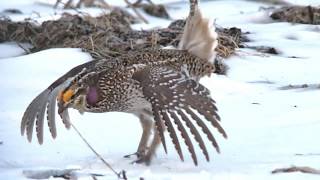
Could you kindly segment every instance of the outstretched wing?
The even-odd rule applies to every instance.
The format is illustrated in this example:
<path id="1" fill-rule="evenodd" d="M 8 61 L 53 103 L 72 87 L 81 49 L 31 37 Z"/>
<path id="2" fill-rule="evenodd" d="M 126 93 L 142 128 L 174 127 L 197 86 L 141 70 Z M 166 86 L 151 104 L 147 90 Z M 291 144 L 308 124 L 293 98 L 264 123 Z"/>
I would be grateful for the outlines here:
<path id="1" fill-rule="evenodd" d="M 193 160 L 194 164 L 197 165 L 197 159 L 192 141 L 188 135 L 188 130 L 193 134 L 194 138 L 198 143 L 207 161 L 209 161 L 209 156 L 204 142 L 196 126 L 200 127 L 203 132 L 211 142 L 214 148 L 219 152 L 219 147 L 212 133 L 203 120 L 197 115 L 200 114 L 208 121 L 226 138 L 227 136 L 224 130 L 219 124 L 220 118 L 217 112 L 214 100 L 210 96 L 209 90 L 183 73 L 167 66 L 163 67 L 151 67 L 147 66 L 140 69 L 132 75 L 134 79 L 140 82 L 145 97 L 151 104 L 155 122 L 165 151 L 167 152 L 162 124 L 165 124 L 174 145 L 182 161 L 183 160 L 183 156 L 178 138 L 173 124 L 175 124 L 186 144 Z"/>
<path id="2" fill-rule="evenodd" d="M 54 82 L 46 89 L 37 96 L 29 105 L 23 115 L 21 123 L 21 134 L 23 135 L 26 133 L 29 141 L 31 142 L 33 133 L 34 125 L 36 125 L 37 136 L 39 144 L 43 144 L 43 133 L 44 117 L 47 113 L 47 118 L 48 124 L 52 137 L 54 138 L 56 137 L 55 114 L 56 99 L 59 92 L 67 86 L 69 85 L 69 83 L 78 78 L 82 74 L 86 72 L 93 67 L 94 67 L 98 60 L 94 60 L 80 65 L 72 69 L 64 75 L 62 76 Z M 66 110 L 60 115 L 66 127 L 69 128 L 70 126 L 68 111 Z"/>

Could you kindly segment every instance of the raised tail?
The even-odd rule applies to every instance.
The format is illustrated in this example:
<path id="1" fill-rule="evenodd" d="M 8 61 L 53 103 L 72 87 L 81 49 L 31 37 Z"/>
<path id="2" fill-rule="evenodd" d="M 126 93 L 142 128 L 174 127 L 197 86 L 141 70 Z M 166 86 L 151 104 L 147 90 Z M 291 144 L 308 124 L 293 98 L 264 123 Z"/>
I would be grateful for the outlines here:
<path id="1" fill-rule="evenodd" d="M 216 54 L 215 49 L 218 45 L 218 39 L 217 41 L 218 36 L 215 31 L 215 27 L 212 21 L 208 19 L 203 17 L 198 6 L 198 0 L 190 0 L 190 10 L 189 15 L 186 21 L 183 34 L 178 47 L 179 49 L 188 50 L 188 52 L 200 58 L 207 60 L 213 64 Z"/>

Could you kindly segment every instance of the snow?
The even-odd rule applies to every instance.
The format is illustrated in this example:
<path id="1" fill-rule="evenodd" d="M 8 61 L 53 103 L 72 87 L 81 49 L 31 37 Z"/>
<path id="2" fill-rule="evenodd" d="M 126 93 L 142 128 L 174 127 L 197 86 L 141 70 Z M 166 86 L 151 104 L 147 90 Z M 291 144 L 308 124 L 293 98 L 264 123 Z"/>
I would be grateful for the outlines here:
<path id="1" fill-rule="evenodd" d="M 0 55 L 0 59 L 3 59 L 9 57 L 19 56 L 25 54 L 25 51 L 21 48 L 20 48 L 18 44 L 14 42 L 4 42 L 6 43 L 1 43 L 0 45 L 0 49 L 2 50 Z"/>
<path id="2" fill-rule="evenodd" d="M 253 46 L 261 45 L 274 47 L 282 53 L 278 55 L 266 55 L 247 49 L 238 49 L 235 55 L 225 61 L 230 68 L 227 75 L 215 75 L 200 81 L 210 89 L 219 109 L 222 120 L 222 125 L 228 133 L 228 139 L 224 140 L 218 133 L 214 132 L 221 147 L 221 154 L 217 154 L 214 150 L 209 148 L 211 162 L 207 163 L 203 157 L 199 156 L 199 166 L 195 168 L 190 157 L 181 163 L 171 144 L 168 155 L 160 148 L 151 166 L 129 164 L 134 158 L 124 160 L 123 155 L 135 152 L 140 136 L 141 128 L 137 118 L 130 114 L 118 113 L 92 114 L 87 113 L 83 116 L 73 109 L 70 113 L 72 121 L 96 150 L 117 170 L 126 170 L 129 179 L 138 179 L 142 177 L 146 179 L 287 179 L 319 179 L 316 175 L 296 173 L 273 175 L 269 173 L 276 168 L 288 167 L 292 165 L 320 168 L 320 146 L 318 138 L 320 137 L 320 113 L 319 109 L 320 91 L 304 89 L 296 90 L 279 90 L 280 87 L 292 84 L 319 83 L 320 72 L 319 49 L 320 45 L 319 26 L 271 22 L 266 13 L 258 9 L 269 5 L 258 3 L 226 0 L 228 1 L 203 1 L 200 6 L 205 16 L 215 19 L 217 24 L 224 27 L 236 26 L 249 33 L 249 38 L 253 41 L 247 44 Z M 0 179 L 26 179 L 22 171 L 43 169 L 72 168 L 80 168 L 82 173 L 95 172 L 106 175 L 97 179 L 112 179 L 116 178 L 87 147 L 73 130 L 67 130 L 58 122 L 58 137 L 53 141 L 46 130 L 44 145 L 40 146 L 36 141 L 28 143 L 25 137 L 20 136 L 20 121 L 25 109 L 34 97 L 57 78 L 76 65 L 89 61 L 92 57 L 78 49 L 65 48 L 61 49 L 51 49 L 27 55 L 13 42 L 0 43 L 0 76 L 1 92 L 0 119 L 0 139 L 3 143 L 0 147 Z M 48 6 L 39 5 L 27 0 L 17 2 L 1 0 L 0 11 L 10 7 L 21 9 L 27 15 L 9 15 L 17 21 L 31 16 L 33 11 L 37 11 L 41 16 L 38 21 L 57 17 L 55 12 L 63 10 L 53 10 Z M 174 19 L 186 17 L 188 5 L 176 2 L 169 4 L 169 13 Z M 146 16 L 151 23 L 150 25 L 134 25 L 138 29 L 165 26 L 171 21 Z M 290 0 L 294 3 L 319 5 L 318 0 Z M 100 10 L 84 9 L 95 14 Z M 87 176 L 83 176 L 79 179 L 92 179 Z M 184 155 L 188 156 L 187 150 L 184 146 Z"/>
<path id="3" fill-rule="evenodd" d="M 302 5 L 311 5 L 315 6 L 320 5 L 320 2 L 317 0 L 302 0 L 304 1 L 298 0 L 285 0 L 288 2 L 293 4 Z"/>

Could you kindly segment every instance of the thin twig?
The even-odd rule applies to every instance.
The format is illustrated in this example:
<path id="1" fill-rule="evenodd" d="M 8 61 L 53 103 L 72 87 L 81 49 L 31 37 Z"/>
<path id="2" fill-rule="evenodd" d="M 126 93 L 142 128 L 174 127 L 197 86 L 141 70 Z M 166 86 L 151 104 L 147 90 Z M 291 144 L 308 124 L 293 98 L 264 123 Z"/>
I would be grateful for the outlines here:
<path id="1" fill-rule="evenodd" d="M 29 49 L 25 47 L 20 43 L 18 42 L 16 42 L 19 47 L 24 50 L 26 54 L 30 54 L 31 53 Z"/>
<path id="2" fill-rule="evenodd" d="M 71 123 L 72 128 L 73 128 L 84 142 L 91 150 L 105 165 L 120 179 L 128 180 L 127 179 L 124 169 L 123 171 L 122 169 L 122 171 L 118 173 L 102 156 L 96 151 L 95 150 L 82 135 L 78 129 Z"/>
<path id="3" fill-rule="evenodd" d="M 134 5 L 129 2 L 128 0 L 124 0 L 130 8 L 132 8 L 135 13 L 144 23 L 148 24 L 149 23 L 139 12 L 134 6 Z"/>
<path id="4" fill-rule="evenodd" d="M 96 176 L 92 175 L 91 176 L 93 180 L 98 180 Z"/>
<path id="5" fill-rule="evenodd" d="M 91 48 L 94 53 L 95 49 L 94 43 L 92 37 L 92 35 L 90 35 L 90 39 L 89 37 L 91 44 L 92 48 Z"/>
<path id="6" fill-rule="evenodd" d="M 70 0 L 66 3 L 62 2 L 60 1 L 62 0 L 56 2 L 59 4 L 59 3 L 63 5 L 64 5 L 64 9 L 67 9 L 68 8 L 73 10 L 79 14 L 83 15 L 84 16 L 89 15 L 87 16 L 91 15 L 85 12 L 80 11 L 79 8 L 76 8 L 70 5 L 70 4 L 72 1 L 70 3 Z M 68 6 L 67 8 L 65 7 Z"/>

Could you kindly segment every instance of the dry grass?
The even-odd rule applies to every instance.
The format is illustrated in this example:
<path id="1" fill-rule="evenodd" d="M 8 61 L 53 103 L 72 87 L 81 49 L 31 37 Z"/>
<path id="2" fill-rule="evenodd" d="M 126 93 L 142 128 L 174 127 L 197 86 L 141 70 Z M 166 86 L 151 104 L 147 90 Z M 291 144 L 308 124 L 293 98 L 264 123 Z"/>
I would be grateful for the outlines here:
<path id="1" fill-rule="evenodd" d="M 18 22 L 13 22 L 8 19 L 4 19 L 0 20 L 0 42 L 7 41 L 15 41 L 19 43 L 29 42 L 33 47 L 28 52 L 34 52 L 50 48 L 65 47 L 81 48 L 85 51 L 90 53 L 94 58 L 116 57 L 127 53 L 145 48 L 160 48 L 166 46 L 177 46 L 181 36 L 185 22 L 184 20 L 179 20 L 175 21 L 166 28 L 144 31 L 131 30 L 130 25 L 138 20 L 125 11 L 117 8 L 110 12 L 112 13 L 102 15 L 97 17 L 93 17 L 86 15 L 76 15 L 64 14 L 60 19 L 47 21 L 40 25 L 32 21 Z M 226 58 L 233 54 L 236 48 L 241 47 L 242 43 L 247 40 L 239 28 L 217 28 L 219 44 L 217 49 L 218 57 Z M 222 61 L 219 61 L 217 69 L 222 69 L 216 73 L 224 74 L 227 68 L 223 67 Z"/>
<path id="2" fill-rule="evenodd" d="M 319 7 L 305 6 L 286 6 L 288 7 L 283 7 L 274 11 L 270 16 L 272 18 L 276 20 L 288 22 L 297 23 L 310 24 L 319 25 L 320 23 L 320 9 Z"/>

